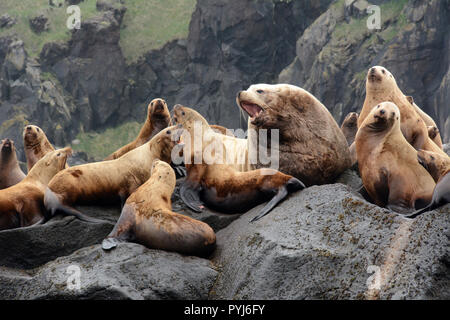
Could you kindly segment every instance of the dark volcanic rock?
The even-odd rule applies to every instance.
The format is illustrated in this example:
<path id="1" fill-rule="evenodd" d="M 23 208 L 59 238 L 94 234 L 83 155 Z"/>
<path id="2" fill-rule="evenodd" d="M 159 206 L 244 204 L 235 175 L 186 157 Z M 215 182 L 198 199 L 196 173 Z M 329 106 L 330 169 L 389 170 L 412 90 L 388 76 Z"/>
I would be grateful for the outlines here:
<path id="1" fill-rule="evenodd" d="M 9 28 L 16 24 L 17 23 L 17 19 L 14 18 L 9 15 L 9 14 L 6 13 L 0 16 L 0 28 Z"/>
<path id="2" fill-rule="evenodd" d="M 217 248 L 212 259 L 221 270 L 210 296 L 214 299 L 363 299 L 367 298 L 396 299 L 450 299 L 449 239 L 450 205 L 424 215 L 413 221 L 398 216 L 365 201 L 347 187 L 339 184 L 309 188 L 292 196 L 257 223 L 249 223 L 260 208 L 256 208 L 235 221 L 228 227 L 217 233 Z M 375 271 L 381 290 L 368 290 Z"/>
<path id="3" fill-rule="evenodd" d="M 0 299 L 142 299 L 206 299 L 217 274 L 208 260 L 192 257 L 187 257 L 174 253 L 147 249 L 140 245 L 127 243 L 119 245 L 114 251 L 104 252 L 99 245 L 82 249 L 69 256 L 57 259 L 40 268 L 26 272 L 24 271 L 4 268 L 0 268 Z M 80 290 L 73 290 L 68 285 L 72 273 L 71 268 L 79 268 L 80 273 Z"/>
<path id="4" fill-rule="evenodd" d="M 29 19 L 30 28 L 36 33 L 38 34 L 42 32 L 47 31 L 49 28 L 48 18 L 42 14 L 35 17 Z"/>
<path id="5" fill-rule="evenodd" d="M 81 211 L 91 216 L 104 220 L 106 222 L 97 224 L 83 222 L 72 217 L 56 217 L 43 225 L 9 230 L 0 232 L 0 266 L 24 269 L 31 269 L 42 265 L 59 257 L 68 255 L 81 248 L 100 243 L 110 232 L 119 216 L 120 212 L 118 208 L 96 208 L 82 207 Z"/>

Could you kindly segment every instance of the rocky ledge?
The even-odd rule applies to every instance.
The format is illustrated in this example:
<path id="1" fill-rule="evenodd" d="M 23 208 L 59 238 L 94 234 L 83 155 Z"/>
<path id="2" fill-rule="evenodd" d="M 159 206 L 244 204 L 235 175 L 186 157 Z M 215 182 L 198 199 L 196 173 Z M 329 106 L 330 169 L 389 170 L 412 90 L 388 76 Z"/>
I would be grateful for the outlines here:
<path id="1" fill-rule="evenodd" d="M 172 201 L 174 210 L 210 224 L 217 234 L 217 248 L 209 259 L 185 256 L 175 253 L 148 249 L 138 244 L 124 243 L 111 252 L 104 252 L 99 244 L 112 229 L 120 213 L 119 208 L 84 207 L 79 209 L 87 214 L 105 220 L 100 224 L 89 224 L 70 217 L 58 217 L 44 225 L 0 232 L 0 299 L 450 299 L 450 293 L 450 204 L 413 220 L 409 220 L 369 203 L 356 191 L 362 183 L 356 171 L 348 170 L 332 185 L 314 186 L 292 195 L 268 215 L 256 223 L 249 222 L 261 207 L 256 208 L 243 215 L 226 215 L 208 211 L 198 214 L 184 207 L 175 191 Z M 73 272 L 80 272 L 80 289 L 72 288 Z"/>

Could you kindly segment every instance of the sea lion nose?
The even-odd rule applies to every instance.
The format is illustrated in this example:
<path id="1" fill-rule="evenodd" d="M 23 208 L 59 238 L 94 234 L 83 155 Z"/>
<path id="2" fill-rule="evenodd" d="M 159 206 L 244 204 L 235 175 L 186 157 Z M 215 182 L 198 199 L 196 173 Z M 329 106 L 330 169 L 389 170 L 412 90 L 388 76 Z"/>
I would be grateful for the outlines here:
<path id="1" fill-rule="evenodd" d="M 29 126 L 25 129 L 28 131 L 29 131 L 33 128 L 30 126 Z"/>
<path id="2" fill-rule="evenodd" d="M 239 99 L 243 91 L 239 91 L 237 96 L 238 96 Z"/>
<path id="3" fill-rule="evenodd" d="M 380 114 L 383 115 L 385 114 L 385 110 L 381 109 L 383 110 L 380 110 Z"/>
<path id="4" fill-rule="evenodd" d="M 377 68 L 373 67 L 370 69 L 370 73 L 373 74 L 375 73 L 376 69 Z"/>

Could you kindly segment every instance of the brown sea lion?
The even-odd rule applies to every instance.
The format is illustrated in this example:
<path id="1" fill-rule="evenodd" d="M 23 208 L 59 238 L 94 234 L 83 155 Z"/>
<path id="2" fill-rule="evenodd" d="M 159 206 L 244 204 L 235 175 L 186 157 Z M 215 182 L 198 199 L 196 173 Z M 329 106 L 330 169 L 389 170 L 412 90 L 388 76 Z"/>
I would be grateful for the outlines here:
<path id="1" fill-rule="evenodd" d="M 48 183 L 59 171 L 64 169 L 67 158 L 71 153 L 71 148 L 65 148 L 48 153 L 36 163 L 25 178 L 17 184 L 4 190 L 0 190 L 0 230 L 3 230 L 30 226 L 42 222 L 45 214 L 45 209 L 43 201 L 45 189 Z"/>
<path id="2" fill-rule="evenodd" d="M 358 127 L 360 127 L 375 105 L 388 101 L 394 103 L 399 108 L 401 116 L 401 130 L 407 141 L 417 150 L 421 149 L 440 153 L 444 154 L 443 150 L 432 140 L 429 138 L 427 126 L 422 118 L 408 97 L 404 95 L 398 86 L 394 77 L 386 68 L 380 66 L 376 66 L 369 69 L 366 82 L 366 98 L 358 120 Z"/>
<path id="3" fill-rule="evenodd" d="M 57 174 L 50 182 L 46 191 L 44 200 L 45 206 L 49 212 L 48 218 L 52 217 L 58 212 L 68 215 L 81 216 L 80 212 L 72 207 L 76 205 L 83 205 L 107 203 L 113 203 L 121 199 L 123 204 L 131 193 L 148 180 L 153 160 L 157 158 L 167 162 L 171 162 L 171 152 L 175 143 L 172 139 L 172 126 L 161 131 L 148 142 L 117 159 L 107 161 L 85 164 L 69 168 Z"/>
<path id="4" fill-rule="evenodd" d="M 341 129 L 347 141 L 349 147 L 350 146 L 351 146 L 354 141 L 358 128 L 357 124 L 359 115 L 355 112 L 350 112 L 346 117 L 343 122 L 341 126 Z"/>
<path id="5" fill-rule="evenodd" d="M 428 211 L 433 210 L 450 203 L 450 157 L 436 153 L 422 150 L 418 151 L 418 161 L 431 175 L 437 184 L 433 192 L 432 202 L 426 207 L 407 217 L 414 218 Z"/>
<path id="6" fill-rule="evenodd" d="M 184 149 L 184 156 L 187 172 L 187 176 L 180 188 L 180 196 L 184 203 L 193 211 L 201 212 L 205 204 L 209 208 L 226 213 L 243 213 L 260 204 L 271 200 L 252 221 L 258 220 L 267 214 L 290 193 L 303 189 L 305 185 L 298 179 L 275 170 L 266 168 L 243 172 L 236 169 L 234 163 L 235 145 L 230 144 L 231 148 L 224 147 L 225 143 L 229 137 L 214 132 L 203 117 L 194 110 L 177 104 L 173 111 L 173 122 L 180 124 L 189 134 L 192 140 L 188 143 L 193 146 L 200 146 L 200 150 L 195 150 L 195 147 Z M 195 134 L 194 122 L 201 122 L 203 132 L 199 136 Z M 228 156 L 228 149 L 233 156 Z M 200 154 L 200 159 L 194 159 Z"/>
<path id="7" fill-rule="evenodd" d="M 310 93 L 301 88 L 285 84 L 272 85 L 260 84 L 251 86 L 248 90 L 239 92 L 237 96 L 237 103 L 250 117 L 248 121 L 249 132 L 248 137 L 249 150 L 256 150 L 256 146 L 260 146 L 259 136 L 263 129 L 269 129 L 272 137 L 278 129 L 279 137 L 279 171 L 291 175 L 301 180 L 308 186 L 318 184 L 332 183 L 341 173 L 351 166 L 350 154 L 347 142 L 337 123 L 324 105 Z M 258 162 L 254 168 L 260 168 L 266 166 Z M 268 144 L 269 154 L 273 149 Z"/>
<path id="8" fill-rule="evenodd" d="M 214 231 L 207 224 L 172 211 L 171 199 L 176 183 L 175 173 L 168 163 L 159 160 L 155 160 L 152 167 L 151 177 L 128 198 L 122 210 L 121 216 L 113 230 L 103 242 L 102 246 L 104 250 L 109 250 L 117 246 L 118 242 L 127 241 L 137 242 L 150 248 L 177 252 L 188 255 L 207 256 L 214 250 L 216 238 Z"/>
<path id="9" fill-rule="evenodd" d="M 43 130 L 39 127 L 34 125 L 26 125 L 23 131 L 23 139 L 28 171 L 30 171 L 34 164 L 38 161 L 45 155 L 50 152 L 56 150 L 49 141 Z"/>
<path id="10" fill-rule="evenodd" d="M 166 102 L 162 99 L 158 98 L 153 100 L 152 100 L 148 106 L 147 118 L 145 124 L 144 124 L 135 140 L 124 146 L 107 157 L 105 160 L 113 160 L 119 158 L 128 152 L 146 143 L 154 136 L 162 130 L 170 125 L 171 120 L 169 111 Z"/>
<path id="11" fill-rule="evenodd" d="M 25 178 L 25 174 L 21 169 L 18 162 L 17 157 L 15 146 L 13 141 L 9 139 L 5 139 L 1 141 L 0 148 L 0 189 L 4 189 L 12 186 L 20 182 Z"/>
<path id="12" fill-rule="evenodd" d="M 401 118 L 400 111 L 396 105 L 390 102 L 384 102 L 374 107 L 360 127 L 356 136 L 356 149 L 360 174 L 365 188 L 371 198 L 378 205 L 397 212 L 403 213 L 409 210 L 422 208 L 430 203 L 435 183 L 430 175 L 417 161 L 417 152 L 406 140 L 400 129 Z"/>
<path id="13" fill-rule="evenodd" d="M 434 141 L 439 148 L 443 149 L 443 145 L 441 136 L 436 124 L 434 120 L 427 114 L 416 104 L 415 104 L 414 100 L 412 96 L 407 96 L 408 101 L 412 104 L 416 111 L 421 117 L 424 121 L 429 130 L 430 135 L 430 139 Z"/>

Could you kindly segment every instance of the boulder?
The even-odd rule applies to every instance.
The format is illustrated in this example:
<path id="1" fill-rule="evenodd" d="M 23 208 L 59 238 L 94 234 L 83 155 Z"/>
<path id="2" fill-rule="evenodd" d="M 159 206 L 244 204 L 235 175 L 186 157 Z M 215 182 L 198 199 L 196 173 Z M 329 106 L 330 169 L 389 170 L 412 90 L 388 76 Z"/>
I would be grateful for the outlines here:
<path id="1" fill-rule="evenodd" d="M 268 215 L 255 223 L 248 223 L 262 207 L 254 209 L 217 233 L 217 247 L 212 260 L 219 267 L 220 273 L 210 295 L 212 299 L 425 299 L 450 299 L 450 256 L 449 245 L 450 205 L 423 215 L 414 220 L 409 220 L 367 202 L 347 186 L 337 184 L 311 187 L 291 196 Z"/>
<path id="2" fill-rule="evenodd" d="M 10 28 L 17 23 L 17 19 L 10 16 L 10 15 L 6 13 L 0 16 L 0 29 L 3 28 Z"/>
<path id="3" fill-rule="evenodd" d="M 36 16 L 29 19 L 30 28 L 31 28 L 33 32 L 38 34 L 48 30 L 49 28 L 49 24 L 48 17 L 45 17 L 47 16 L 41 14 L 41 15 Z"/>
<path id="4" fill-rule="evenodd" d="M 5 268 L 0 268 L 0 299 L 17 299 L 24 300 L 47 299 L 130 299 L 159 299 L 163 300 L 172 299 L 180 300 L 185 299 L 206 299 L 209 291 L 217 275 L 210 261 L 195 257 L 188 257 L 173 253 L 155 250 L 150 250 L 138 244 L 124 243 L 111 252 L 106 252 L 98 245 L 85 248 L 78 251 L 69 256 L 59 258 L 39 268 L 27 271 Z M 79 287 L 73 277 L 79 275 Z"/>

